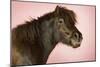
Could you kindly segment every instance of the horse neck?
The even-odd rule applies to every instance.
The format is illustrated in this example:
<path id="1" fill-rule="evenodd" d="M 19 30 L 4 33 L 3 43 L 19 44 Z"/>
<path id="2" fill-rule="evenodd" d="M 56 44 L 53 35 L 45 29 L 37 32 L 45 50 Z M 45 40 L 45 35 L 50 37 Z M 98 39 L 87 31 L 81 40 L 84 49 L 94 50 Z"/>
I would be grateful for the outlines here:
<path id="1" fill-rule="evenodd" d="M 56 42 L 54 36 L 53 30 L 53 26 L 51 22 L 54 22 L 52 20 L 46 21 L 41 24 L 41 34 L 42 32 L 41 37 L 42 40 L 41 40 L 43 47 L 43 56 L 44 54 L 43 58 L 44 62 L 46 62 L 48 58 L 48 56 L 49 56 L 51 52 L 54 48 L 56 46 Z"/>

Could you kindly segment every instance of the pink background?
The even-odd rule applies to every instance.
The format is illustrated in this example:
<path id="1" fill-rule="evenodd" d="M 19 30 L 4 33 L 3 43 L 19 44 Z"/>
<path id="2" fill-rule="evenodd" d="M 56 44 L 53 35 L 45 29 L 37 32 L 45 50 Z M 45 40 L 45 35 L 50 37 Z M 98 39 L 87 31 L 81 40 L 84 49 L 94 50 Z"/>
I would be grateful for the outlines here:
<path id="1" fill-rule="evenodd" d="M 96 49 L 95 44 L 95 7 L 93 6 L 87 6 L 71 5 L 55 4 L 44 3 L 40 3 L 24 2 L 17 2 L 13 1 L 12 4 L 12 15 L 11 19 L 12 17 L 11 23 L 12 21 L 12 28 L 16 27 L 17 25 L 22 24 L 27 20 L 29 20 L 32 18 L 30 17 L 35 18 L 36 18 L 40 16 L 44 15 L 44 14 L 54 10 L 57 5 L 63 6 L 74 11 L 76 13 L 77 17 L 77 21 L 78 23 L 76 25 L 78 29 L 82 32 L 83 36 L 83 40 L 81 46 L 81 47 L 74 49 L 61 43 L 60 41 L 55 48 L 51 53 L 47 62 L 48 63 L 54 63 L 69 62 L 87 61 L 94 61 L 95 59 L 95 47 Z"/>

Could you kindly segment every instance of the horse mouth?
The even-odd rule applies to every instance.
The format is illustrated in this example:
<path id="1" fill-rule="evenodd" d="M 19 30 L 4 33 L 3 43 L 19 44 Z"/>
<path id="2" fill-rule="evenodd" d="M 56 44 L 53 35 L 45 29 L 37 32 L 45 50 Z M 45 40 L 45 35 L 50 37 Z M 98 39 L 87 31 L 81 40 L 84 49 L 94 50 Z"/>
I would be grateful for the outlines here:
<path id="1" fill-rule="evenodd" d="M 80 47 L 80 44 L 76 44 L 71 47 L 76 48 Z"/>
<path id="2" fill-rule="evenodd" d="M 77 48 L 81 46 L 82 40 L 78 41 L 72 40 L 71 41 L 70 43 L 73 48 Z"/>
<path id="3" fill-rule="evenodd" d="M 77 43 L 75 42 L 76 43 L 71 42 L 67 43 L 66 41 L 61 42 L 65 44 L 66 44 L 71 47 L 73 48 L 77 48 L 81 46 L 81 42 L 79 43 L 78 41 Z"/>
<path id="4" fill-rule="evenodd" d="M 69 46 L 73 48 L 79 48 L 81 46 L 82 40 L 78 41 L 72 40 L 74 39 L 72 39 L 68 41 L 65 37 L 65 40 L 62 39 L 61 42 L 68 45 Z"/>

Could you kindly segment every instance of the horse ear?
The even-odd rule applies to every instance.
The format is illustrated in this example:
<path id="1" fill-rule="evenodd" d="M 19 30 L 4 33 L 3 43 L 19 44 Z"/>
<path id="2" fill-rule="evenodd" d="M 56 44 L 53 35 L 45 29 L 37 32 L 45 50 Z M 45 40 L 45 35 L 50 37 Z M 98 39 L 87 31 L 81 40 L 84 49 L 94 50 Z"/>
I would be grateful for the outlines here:
<path id="1" fill-rule="evenodd" d="M 55 11 L 56 14 L 59 14 L 59 8 L 60 8 L 57 4 Z"/>

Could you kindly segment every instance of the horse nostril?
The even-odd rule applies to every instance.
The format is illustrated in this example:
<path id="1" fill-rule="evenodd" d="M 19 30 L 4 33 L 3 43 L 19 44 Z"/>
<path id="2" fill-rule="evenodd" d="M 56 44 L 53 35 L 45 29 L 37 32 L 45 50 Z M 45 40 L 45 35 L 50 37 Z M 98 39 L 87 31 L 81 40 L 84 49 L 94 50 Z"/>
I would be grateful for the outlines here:
<path id="1" fill-rule="evenodd" d="M 82 35 L 79 33 L 77 32 L 73 34 L 73 36 L 79 43 L 82 39 Z"/>
<path id="2" fill-rule="evenodd" d="M 74 35 L 76 39 L 77 37 L 76 33 L 75 35 Z"/>
<path id="3" fill-rule="evenodd" d="M 75 33 L 74 36 L 77 40 L 79 37 L 78 33 Z"/>

